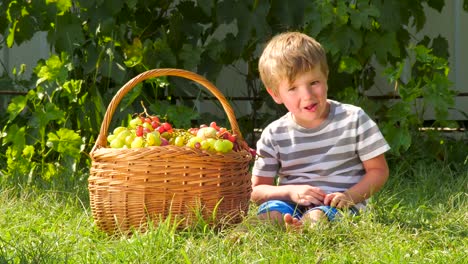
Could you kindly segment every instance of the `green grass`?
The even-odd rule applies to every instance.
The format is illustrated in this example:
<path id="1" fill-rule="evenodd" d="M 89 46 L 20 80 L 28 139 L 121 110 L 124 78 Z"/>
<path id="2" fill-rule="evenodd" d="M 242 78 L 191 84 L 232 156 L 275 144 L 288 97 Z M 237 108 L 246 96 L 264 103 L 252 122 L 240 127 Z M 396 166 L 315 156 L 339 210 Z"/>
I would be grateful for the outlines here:
<path id="1" fill-rule="evenodd" d="M 391 178 L 386 186 L 372 201 L 367 212 L 360 216 L 299 233 L 286 231 L 270 225 L 254 224 L 246 220 L 236 228 L 228 228 L 218 231 L 198 227 L 190 230 L 177 231 L 170 224 L 164 223 L 144 234 L 138 233 L 130 237 L 121 236 L 111 237 L 101 232 L 94 226 L 85 185 L 80 193 L 3 189 L 0 194 L 0 263 L 211 263 L 408 263 L 467 263 L 465 259 L 468 254 L 468 205 L 467 201 L 468 173 L 464 164 L 456 170 L 447 165 L 422 163 L 409 166 L 403 163 L 392 167 Z M 248 218 L 253 218 L 255 209 L 253 205 Z"/>

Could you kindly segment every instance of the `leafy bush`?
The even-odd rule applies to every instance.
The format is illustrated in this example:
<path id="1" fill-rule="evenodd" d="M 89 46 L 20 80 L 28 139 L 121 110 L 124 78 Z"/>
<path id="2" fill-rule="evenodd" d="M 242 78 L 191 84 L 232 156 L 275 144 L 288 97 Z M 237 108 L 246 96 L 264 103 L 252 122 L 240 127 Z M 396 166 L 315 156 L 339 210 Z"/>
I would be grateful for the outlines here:
<path id="1" fill-rule="evenodd" d="M 10 47 L 28 40 L 37 32 L 45 32 L 53 54 L 48 59 L 39 61 L 30 80 L 11 80 L 18 90 L 27 90 L 27 95 L 14 97 L 6 110 L 7 116 L 1 118 L 2 181 L 35 185 L 57 183 L 71 184 L 85 175 L 90 163 L 87 154 L 93 145 L 109 101 L 121 86 L 129 79 L 146 70 L 156 68 L 181 68 L 196 72 L 215 82 L 222 69 L 242 62 L 245 67 L 237 69 L 245 79 L 245 95 L 251 98 L 251 115 L 238 117 L 243 134 L 253 146 L 256 138 L 255 128 L 261 128 L 284 110 L 271 101 L 260 84 L 256 65 L 263 44 L 274 34 L 287 30 L 301 30 L 322 42 L 328 53 L 331 73 L 329 97 L 360 105 L 379 122 L 386 137 L 392 146 L 393 155 L 401 155 L 415 143 L 412 139 L 423 122 L 422 114 L 427 107 L 435 107 L 437 121 L 434 125 L 454 126 L 447 119 L 447 108 L 453 105 L 453 92 L 448 78 L 447 43 L 443 38 L 415 40 L 411 38 L 411 29 L 420 30 L 425 23 L 424 4 L 440 12 L 445 2 L 438 0 L 395 1 L 334 1 L 330 0 L 298 1 L 155 1 L 91 0 L 35 1 L 11 0 L 0 3 L 0 11 L 7 15 L 0 18 L 0 30 L 6 38 L 4 44 Z M 141 84 L 129 94 L 113 117 L 115 124 L 125 122 L 132 113 L 141 112 L 139 97 L 152 109 L 183 126 L 215 119 L 212 115 L 191 113 L 194 101 L 182 99 L 193 97 L 201 101 L 205 94 L 184 88 L 189 84 L 168 77 Z M 402 100 L 378 102 L 366 97 L 366 91 L 372 86 L 377 72 L 376 63 L 386 67 L 385 73 L 389 82 L 397 88 L 393 95 Z M 403 76 L 403 67 L 411 68 L 410 79 Z"/>

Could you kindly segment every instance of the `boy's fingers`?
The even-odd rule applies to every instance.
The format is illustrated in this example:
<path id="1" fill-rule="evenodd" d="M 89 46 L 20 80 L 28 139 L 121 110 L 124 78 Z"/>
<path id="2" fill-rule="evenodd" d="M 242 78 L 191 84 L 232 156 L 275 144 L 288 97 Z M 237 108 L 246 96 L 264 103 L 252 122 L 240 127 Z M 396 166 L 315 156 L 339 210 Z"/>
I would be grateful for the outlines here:
<path id="1" fill-rule="evenodd" d="M 328 195 L 326 197 L 325 195 L 324 204 L 326 205 L 330 205 L 332 197 L 333 196 Z"/>

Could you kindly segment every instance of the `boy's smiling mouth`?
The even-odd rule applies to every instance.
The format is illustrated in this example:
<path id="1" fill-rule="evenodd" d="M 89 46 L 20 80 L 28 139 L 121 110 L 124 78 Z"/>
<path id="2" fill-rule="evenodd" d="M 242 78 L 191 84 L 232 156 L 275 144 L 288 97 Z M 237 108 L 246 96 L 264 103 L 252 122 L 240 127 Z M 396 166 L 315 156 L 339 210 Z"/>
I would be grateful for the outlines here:
<path id="1" fill-rule="evenodd" d="M 318 104 L 319 103 L 316 103 L 309 105 L 305 107 L 306 110 L 314 112 L 317 110 Z"/>

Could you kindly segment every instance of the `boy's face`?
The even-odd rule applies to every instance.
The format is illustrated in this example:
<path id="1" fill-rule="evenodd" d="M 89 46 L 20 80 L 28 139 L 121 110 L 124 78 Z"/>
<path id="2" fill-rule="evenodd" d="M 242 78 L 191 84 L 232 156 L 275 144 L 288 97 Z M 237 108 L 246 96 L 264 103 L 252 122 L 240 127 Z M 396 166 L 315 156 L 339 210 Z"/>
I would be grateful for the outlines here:
<path id="1" fill-rule="evenodd" d="M 327 77 L 322 72 L 318 64 L 315 68 L 308 72 L 299 74 L 291 84 L 288 80 L 284 80 L 279 83 L 277 94 L 272 91 L 273 90 L 267 89 L 267 90 L 276 103 L 285 105 L 289 112 L 291 112 L 296 123 L 305 128 L 313 128 L 318 126 L 327 118 L 329 110 L 329 105 L 327 101 Z"/>

